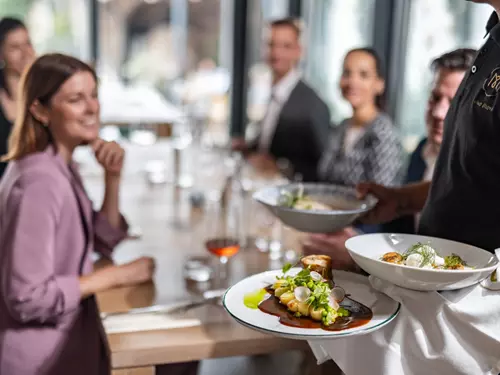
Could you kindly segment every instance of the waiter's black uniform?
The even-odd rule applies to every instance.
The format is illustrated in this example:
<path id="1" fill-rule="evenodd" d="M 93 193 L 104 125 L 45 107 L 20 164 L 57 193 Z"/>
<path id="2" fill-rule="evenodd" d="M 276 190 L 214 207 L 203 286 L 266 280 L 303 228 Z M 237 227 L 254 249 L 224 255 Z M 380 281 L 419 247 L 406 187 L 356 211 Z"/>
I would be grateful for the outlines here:
<path id="1" fill-rule="evenodd" d="M 451 105 L 445 121 L 444 138 L 436 165 L 429 198 L 422 213 L 419 230 L 420 234 L 451 239 L 480 247 L 490 251 L 500 247 L 500 24 L 497 14 L 493 13 L 487 24 L 488 39 L 479 52 L 472 67 L 465 77 Z"/>

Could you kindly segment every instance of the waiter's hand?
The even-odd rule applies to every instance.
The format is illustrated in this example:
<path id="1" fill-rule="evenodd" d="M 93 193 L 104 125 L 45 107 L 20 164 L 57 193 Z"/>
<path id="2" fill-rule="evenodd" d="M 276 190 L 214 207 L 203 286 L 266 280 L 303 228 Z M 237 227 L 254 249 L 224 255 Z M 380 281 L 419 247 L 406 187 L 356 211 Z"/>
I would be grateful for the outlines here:
<path id="1" fill-rule="evenodd" d="M 254 153 L 248 157 L 248 161 L 252 167 L 259 171 L 266 173 L 267 172 L 278 173 L 278 168 L 275 159 L 271 155 L 264 153 Z"/>
<path id="2" fill-rule="evenodd" d="M 231 149 L 234 151 L 246 152 L 248 148 L 245 139 L 242 137 L 236 137 L 231 140 Z"/>
<path id="3" fill-rule="evenodd" d="M 334 269 L 350 271 L 359 271 L 359 269 L 348 252 L 344 242 L 358 234 L 353 227 L 348 227 L 336 233 L 328 234 L 312 234 L 303 241 L 303 253 L 305 256 L 310 255 L 327 255 L 331 257 L 332 261 L 332 268 Z"/>
<path id="4" fill-rule="evenodd" d="M 99 164 L 103 167 L 105 171 L 108 176 L 120 176 L 122 170 L 124 159 L 124 150 L 118 143 L 114 142 L 108 142 L 101 139 L 98 139 L 91 143 L 91 146 L 95 154 L 95 156 Z"/>
<path id="5" fill-rule="evenodd" d="M 372 183 L 362 183 L 357 186 L 358 196 L 361 199 L 365 198 L 368 193 L 378 198 L 378 202 L 374 209 L 370 211 L 359 220 L 362 222 L 368 224 L 382 224 L 393 220 L 402 215 L 400 211 L 402 202 L 397 188 L 391 188 Z"/>

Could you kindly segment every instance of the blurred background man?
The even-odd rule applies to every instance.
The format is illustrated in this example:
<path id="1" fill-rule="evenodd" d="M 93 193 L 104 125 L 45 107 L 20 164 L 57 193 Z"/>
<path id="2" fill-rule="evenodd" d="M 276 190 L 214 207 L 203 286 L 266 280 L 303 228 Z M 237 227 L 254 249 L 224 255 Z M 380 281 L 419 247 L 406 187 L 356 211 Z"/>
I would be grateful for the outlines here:
<path id="1" fill-rule="evenodd" d="M 248 152 L 253 163 L 258 166 L 273 168 L 278 160 L 282 159 L 286 161 L 293 174 L 302 178 L 307 181 L 315 180 L 317 165 L 327 143 L 330 127 L 330 113 L 328 107 L 315 91 L 302 80 L 302 76 L 297 67 L 302 54 L 301 37 L 301 28 L 295 19 L 287 18 L 272 22 L 270 26 L 266 57 L 267 62 L 272 72 L 272 94 L 266 113 L 260 124 L 259 134 L 255 139 L 248 142 L 241 138 L 233 140 L 233 148 Z"/>

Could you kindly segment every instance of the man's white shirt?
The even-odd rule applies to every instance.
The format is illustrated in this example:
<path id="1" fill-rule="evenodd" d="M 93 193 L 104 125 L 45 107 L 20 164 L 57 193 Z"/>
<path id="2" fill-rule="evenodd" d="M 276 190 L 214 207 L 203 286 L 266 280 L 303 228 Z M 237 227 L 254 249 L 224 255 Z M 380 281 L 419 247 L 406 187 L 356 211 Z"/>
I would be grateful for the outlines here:
<path id="1" fill-rule="evenodd" d="M 296 69 L 292 69 L 280 80 L 273 86 L 271 97 L 266 113 L 261 123 L 261 129 L 258 146 L 258 150 L 261 152 L 268 152 L 274 135 L 280 114 L 284 104 L 286 103 L 289 98 L 291 93 L 301 79 L 301 73 Z"/>

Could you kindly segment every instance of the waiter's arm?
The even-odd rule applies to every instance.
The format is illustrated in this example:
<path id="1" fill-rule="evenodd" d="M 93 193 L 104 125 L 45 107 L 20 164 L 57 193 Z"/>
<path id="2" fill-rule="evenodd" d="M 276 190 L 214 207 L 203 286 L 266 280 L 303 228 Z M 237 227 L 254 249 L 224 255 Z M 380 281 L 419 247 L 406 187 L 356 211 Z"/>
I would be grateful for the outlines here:
<path id="1" fill-rule="evenodd" d="M 378 203 L 374 209 L 368 212 L 366 216 L 362 218 L 363 222 L 369 224 L 380 224 L 389 222 L 401 216 L 415 214 L 422 210 L 426 202 L 430 187 L 430 182 L 422 182 L 420 183 L 411 184 L 398 188 L 393 188 L 371 183 L 363 183 L 357 186 L 360 197 L 362 198 L 369 194 L 373 195 L 378 199 Z"/>
<path id="2" fill-rule="evenodd" d="M 415 214 L 419 212 L 423 209 L 427 199 L 428 194 L 430 189 L 431 183 L 427 181 L 422 182 L 411 184 L 406 185 L 398 189 L 399 200 L 398 211 L 399 215 Z"/>

